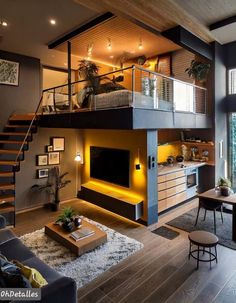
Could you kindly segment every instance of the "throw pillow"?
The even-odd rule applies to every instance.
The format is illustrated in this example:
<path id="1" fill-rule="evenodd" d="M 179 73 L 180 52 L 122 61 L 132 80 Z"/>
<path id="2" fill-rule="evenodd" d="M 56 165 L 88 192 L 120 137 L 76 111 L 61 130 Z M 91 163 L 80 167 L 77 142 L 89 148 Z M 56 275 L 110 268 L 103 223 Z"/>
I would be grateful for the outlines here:
<path id="1" fill-rule="evenodd" d="M 0 287 L 3 288 L 31 288 L 31 285 L 27 279 L 22 275 L 20 270 L 16 265 L 11 262 L 8 261 L 7 258 L 2 255 L 0 255 Z"/>
<path id="2" fill-rule="evenodd" d="M 21 272 L 24 276 L 24 277 L 28 279 L 31 284 L 32 287 L 35 288 L 40 288 L 48 284 L 48 283 L 41 274 L 41 273 L 34 268 L 31 268 L 23 264 L 18 261 L 14 260 L 13 262 L 18 266 Z"/>

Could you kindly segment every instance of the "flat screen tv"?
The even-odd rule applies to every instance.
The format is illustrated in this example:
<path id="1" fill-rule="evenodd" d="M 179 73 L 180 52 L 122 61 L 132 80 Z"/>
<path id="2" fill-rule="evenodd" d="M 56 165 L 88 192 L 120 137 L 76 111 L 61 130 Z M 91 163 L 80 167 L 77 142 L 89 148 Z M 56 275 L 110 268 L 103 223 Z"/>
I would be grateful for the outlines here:
<path id="1" fill-rule="evenodd" d="M 126 187 L 129 187 L 129 178 L 130 180 L 129 172 L 130 152 L 126 150 L 107 148 L 90 146 L 90 177 L 102 180 L 119 185 Z"/>

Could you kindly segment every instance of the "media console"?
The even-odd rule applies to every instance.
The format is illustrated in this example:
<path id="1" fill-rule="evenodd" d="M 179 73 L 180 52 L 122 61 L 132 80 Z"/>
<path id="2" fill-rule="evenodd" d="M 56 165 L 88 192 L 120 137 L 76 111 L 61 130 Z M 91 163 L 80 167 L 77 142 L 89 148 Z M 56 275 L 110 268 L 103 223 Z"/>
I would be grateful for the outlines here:
<path id="1" fill-rule="evenodd" d="M 137 198 L 130 195 L 121 193 L 115 190 L 107 189 L 101 186 L 91 183 L 93 182 L 89 182 L 81 185 L 81 191 L 78 192 L 78 198 L 82 199 L 101 207 L 122 216 L 132 220 L 136 220 L 140 219 L 143 213 L 143 201 Z"/>

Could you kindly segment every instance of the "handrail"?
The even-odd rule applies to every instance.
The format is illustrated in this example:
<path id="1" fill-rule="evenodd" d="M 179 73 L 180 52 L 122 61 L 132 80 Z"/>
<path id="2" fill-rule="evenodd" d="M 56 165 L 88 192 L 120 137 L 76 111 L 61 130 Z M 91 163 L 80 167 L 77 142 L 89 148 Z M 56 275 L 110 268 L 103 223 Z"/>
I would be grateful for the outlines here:
<path id="1" fill-rule="evenodd" d="M 174 81 L 180 82 L 185 84 L 191 86 L 204 90 L 208 90 L 206 88 L 190 83 L 184 81 L 171 77 L 167 76 L 163 74 L 152 71 L 138 66 L 135 66 L 135 69 L 139 69 L 139 70 L 147 72 L 161 77 Z"/>
<path id="2" fill-rule="evenodd" d="M 94 77 L 97 78 L 98 78 L 106 76 L 112 74 L 125 71 L 126 70 L 134 68 L 132 67 L 134 66 L 131 66 L 124 68 L 110 72 L 100 75 Z M 43 93 L 51 90 L 66 86 L 75 84 L 87 81 L 84 79 L 85 80 L 80 80 L 72 82 L 69 85 L 68 83 L 66 84 L 53 87 L 46 89 L 43 90 Z"/>
<path id="3" fill-rule="evenodd" d="M 23 149 L 24 145 L 27 140 L 27 138 L 31 130 L 33 124 L 35 120 L 39 110 L 41 104 L 43 99 L 43 93 L 42 95 L 36 109 L 33 117 L 27 131 L 23 141 L 16 157 L 15 161 L 17 162 L 20 155 Z"/>

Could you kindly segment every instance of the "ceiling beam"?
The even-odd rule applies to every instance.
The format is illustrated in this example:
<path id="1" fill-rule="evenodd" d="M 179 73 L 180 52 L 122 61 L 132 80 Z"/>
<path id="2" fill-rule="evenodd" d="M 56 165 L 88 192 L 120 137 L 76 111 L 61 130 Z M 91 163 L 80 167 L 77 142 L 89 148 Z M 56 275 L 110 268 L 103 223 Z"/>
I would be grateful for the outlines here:
<path id="1" fill-rule="evenodd" d="M 110 19 L 114 17 L 114 14 L 110 12 L 107 12 L 103 14 L 92 20 L 77 28 L 71 32 L 52 42 L 48 44 L 48 48 L 51 49 L 53 49 L 62 44 L 70 40 L 80 34 Z"/>
<path id="2" fill-rule="evenodd" d="M 209 26 L 209 27 L 211 31 L 217 29 L 228 25 L 236 22 L 236 16 L 232 16 L 230 17 L 225 19 L 214 23 Z"/>
<path id="3" fill-rule="evenodd" d="M 214 40 L 214 38 L 207 26 L 201 24 L 199 20 L 189 13 L 182 7 L 173 0 L 117 0 L 113 1 L 109 0 L 99 0 L 99 5 L 97 0 L 74 0 L 74 1 L 91 9 L 97 11 L 110 11 L 117 15 L 122 16 L 128 19 L 133 20 L 137 20 L 151 27 L 160 32 L 164 31 L 173 27 L 177 25 L 180 25 L 200 38 L 206 42 L 210 42 Z"/>

